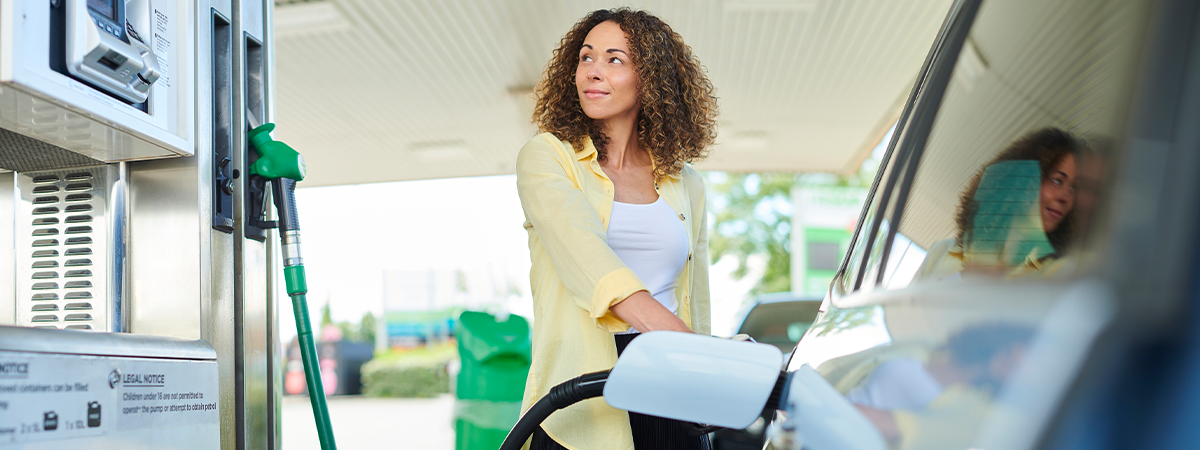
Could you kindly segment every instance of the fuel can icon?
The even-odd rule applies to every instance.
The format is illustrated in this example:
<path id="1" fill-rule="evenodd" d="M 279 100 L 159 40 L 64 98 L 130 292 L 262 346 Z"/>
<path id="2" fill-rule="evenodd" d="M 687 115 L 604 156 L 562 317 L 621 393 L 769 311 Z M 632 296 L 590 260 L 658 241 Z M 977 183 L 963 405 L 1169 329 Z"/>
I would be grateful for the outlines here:
<path id="1" fill-rule="evenodd" d="M 101 404 L 97 401 L 88 402 L 87 413 L 87 425 L 89 428 L 101 426 Z"/>
<path id="2" fill-rule="evenodd" d="M 44 411 L 43 431 L 52 431 L 57 429 L 58 425 L 58 415 L 53 411 Z"/>

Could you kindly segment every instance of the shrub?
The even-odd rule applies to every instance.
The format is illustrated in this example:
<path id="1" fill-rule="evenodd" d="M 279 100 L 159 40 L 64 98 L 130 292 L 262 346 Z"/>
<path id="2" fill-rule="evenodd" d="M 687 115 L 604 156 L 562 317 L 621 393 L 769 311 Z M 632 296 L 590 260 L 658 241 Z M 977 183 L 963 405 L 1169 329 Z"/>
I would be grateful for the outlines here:
<path id="1" fill-rule="evenodd" d="M 364 395 L 375 397 L 431 397 L 450 392 L 450 377 L 447 371 L 447 364 L 458 357 L 452 343 L 444 348 L 435 348 L 382 355 L 364 365 L 361 370 Z"/>

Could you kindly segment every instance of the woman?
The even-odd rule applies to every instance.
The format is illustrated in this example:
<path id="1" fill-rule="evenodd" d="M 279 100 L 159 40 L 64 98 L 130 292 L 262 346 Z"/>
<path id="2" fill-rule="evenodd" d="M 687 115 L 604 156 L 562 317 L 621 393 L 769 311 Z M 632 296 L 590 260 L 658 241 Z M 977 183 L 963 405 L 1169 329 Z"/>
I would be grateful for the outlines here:
<path id="1" fill-rule="evenodd" d="M 1038 271 L 1049 261 L 1062 255 L 1068 245 L 1074 229 L 1076 158 L 1084 148 L 1083 141 L 1058 128 L 1044 128 L 1019 137 L 974 176 L 961 196 L 957 216 L 958 236 L 934 244 L 914 279 L 939 279 L 959 278 L 962 273 L 975 272 L 1016 276 Z M 975 221 L 984 217 L 995 226 L 995 211 L 987 211 L 989 204 L 979 194 L 981 183 L 1020 195 L 1024 188 L 1013 185 L 1011 180 L 1022 179 L 1011 174 L 1013 169 L 1020 169 L 1023 161 L 1031 171 L 1040 176 L 1040 183 L 1033 187 L 1038 190 L 1028 197 L 1036 197 L 1036 211 L 1028 211 L 1024 214 L 1040 233 L 1021 232 L 1030 228 L 1020 226 L 1020 217 L 1002 223 L 1012 230 L 980 230 Z M 1002 252 L 1012 253 L 1020 261 L 1015 264 L 998 254 L 984 256 L 974 251 L 974 242 L 987 241 L 989 249 L 995 243 L 997 234 L 1001 234 L 1006 248 Z M 994 203 L 1003 205 L 1017 200 L 1006 198 Z M 990 231 L 993 236 L 982 236 Z"/>
<path id="2" fill-rule="evenodd" d="M 662 21 L 646 12 L 618 9 L 593 11 L 576 24 L 560 42 L 536 91 L 537 101 L 533 119 L 542 133 L 524 145 L 517 160 L 518 189 L 526 218 L 532 266 L 530 277 L 534 300 L 533 357 L 522 408 L 526 409 L 549 392 L 552 386 L 585 373 L 611 369 L 620 351 L 639 332 L 666 330 L 709 334 L 705 194 L 701 176 L 685 164 L 701 160 L 715 135 L 716 104 L 712 86 L 689 47 Z M 706 448 L 702 438 L 686 434 L 687 424 L 628 413 L 608 407 L 602 399 L 592 399 L 551 414 L 531 440 L 531 448 L 612 449 Z"/>

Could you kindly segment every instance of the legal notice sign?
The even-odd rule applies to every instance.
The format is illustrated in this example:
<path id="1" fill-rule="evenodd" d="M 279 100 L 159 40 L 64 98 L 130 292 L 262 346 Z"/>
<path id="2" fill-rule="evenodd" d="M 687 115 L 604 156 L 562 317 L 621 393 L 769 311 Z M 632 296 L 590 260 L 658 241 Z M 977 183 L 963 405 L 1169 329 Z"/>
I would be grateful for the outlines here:
<path id="1" fill-rule="evenodd" d="M 134 434 L 145 435 L 147 430 L 169 430 L 187 427 L 217 426 L 219 420 L 218 405 L 218 375 L 215 361 L 201 361 L 71 355 L 0 351 L 0 445 L 27 442 Z"/>

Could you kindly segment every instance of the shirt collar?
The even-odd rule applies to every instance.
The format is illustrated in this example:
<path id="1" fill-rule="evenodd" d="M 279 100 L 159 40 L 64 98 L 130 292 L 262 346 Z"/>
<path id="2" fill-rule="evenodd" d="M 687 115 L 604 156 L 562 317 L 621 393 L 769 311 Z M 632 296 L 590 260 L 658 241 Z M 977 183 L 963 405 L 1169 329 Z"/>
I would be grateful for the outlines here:
<path id="1" fill-rule="evenodd" d="M 583 148 L 576 152 L 577 160 L 582 161 L 589 158 L 593 159 L 597 157 L 598 153 L 590 137 L 585 137 Z M 682 178 L 681 174 L 681 173 L 668 174 L 667 177 L 678 180 Z M 652 170 L 656 168 L 658 163 L 653 154 L 651 154 Z"/>
<path id="2" fill-rule="evenodd" d="M 590 137 L 585 137 L 583 143 L 583 147 L 576 152 L 577 160 L 582 161 L 590 157 L 594 158 L 597 153 L 597 151 Z"/>

